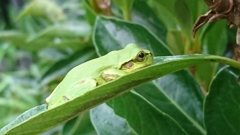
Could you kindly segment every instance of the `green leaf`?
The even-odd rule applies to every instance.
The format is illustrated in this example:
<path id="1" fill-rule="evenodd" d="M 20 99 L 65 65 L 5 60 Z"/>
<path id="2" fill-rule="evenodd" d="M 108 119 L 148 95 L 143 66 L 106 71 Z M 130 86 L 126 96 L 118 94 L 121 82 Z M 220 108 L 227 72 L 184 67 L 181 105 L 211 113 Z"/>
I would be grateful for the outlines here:
<path id="1" fill-rule="evenodd" d="M 194 23 L 197 19 L 199 15 L 203 14 L 207 11 L 207 7 L 204 1 L 200 1 L 202 0 L 198 1 L 192 2 L 192 0 L 184 0 L 189 9 L 191 16 L 191 21 L 192 21 L 191 25 L 193 25 L 193 21 Z"/>
<path id="2" fill-rule="evenodd" d="M 223 55 L 225 50 L 226 50 L 227 43 L 226 22 L 224 21 L 217 21 L 219 22 L 211 23 L 209 24 L 206 30 L 205 32 L 204 30 L 204 34 L 202 38 L 202 52 L 205 54 L 219 55 Z"/>
<path id="3" fill-rule="evenodd" d="M 33 41 L 38 40 L 44 38 L 48 38 L 52 39 L 57 38 L 76 38 L 85 37 L 89 37 L 91 32 L 91 28 L 87 23 L 83 22 L 68 22 L 70 23 L 61 24 L 57 24 L 50 26 L 45 29 L 44 29 L 36 34 L 29 37 L 27 41 L 30 42 L 35 42 Z M 60 39 L 59 39 L 60 41 L 62 40 Z"/>
<path id="4" fill-rule="evenodd" d="M 35 41 L 30 44 L 27 41 L 27 39 L 29 35 L 27 34 L 21 33 L 23 32 L 13 31 L 3 31 L 5 32 L 0 32 L 0 40 L 2 40 L 10 42 L 15 45 L 19 47 L 24 49 L 33 51 L 37 51 L 47 46 L 49 41 L 49 39 L 40 39 Z"/>
<path id="5" fill-rule="evenodd" d="M 96 19 L 96 14 L 90 6 L 88 2 L 88 0 L 83 0 L 83 4 L 86 12 L 86 16 L 85 14 L 86 19 L 89 23 L 89 24 L 93 26 Z"/>
<path id="6" fill-rule="evenodd" d="M 20 123 L 26 122 L 25 121 L 33 118 L 42 112 L 46 111 L 47 110 L 47 106 L 44 104 L 42 105 L 40 105 L 30 109 L 17 117 L 16 119 L 9 124 L 4 127 L 0 130 L 0 134 L 5 134 L 5 132 L 11 129 L 11 128 L 16 126 Z M 34 126 L 33 124 L 32 126 Z"/>
<path id="7" fill-rule="evenodd" d="M 210 90 L 206 97 L 204 110 L 205 109 L 204 113 L 205 119 L 204 117 L 207 133 L 209 135 L 227 135 L 225 134 L 234 135 L 238 135 L 240 132 L 239 124 L 240 122 L 240 116 L 239 118 L 240 111 L 240 107 L 239 109 L 240 103 L 240 85 L 239 80 L 240 72 L 239 68 L 238 70 L 233 68 L 224 67 L 218 72 L 213 81 L 210 87 Z"/>
<path id="8" fill-rule="evenodd" d="M 64 126 L 63 131 L 63 135 L 79 135 L 79 133 L 84 134 L 84 135 L 87 134 L 96 134 L 96 132 L 91 122 L 90 117 L 89 111 L 87 111 L 85 112 L 79 116 L 67 122 Z"/>
<path id="9" fill-rule="evenodd" d="M 181 26 L 187 28 L 185 27 L 191 28 L 191 27 L 196 20 L 198 16 L 202 14 L 208 10 L 205 9 L 207 9 L 205 4 L 204 1 L 198 1 L 192 2 L 192 0 L 170 0 L 172 1 L 161 0 L 157 1 L 153 0 L 149 0 L 149 4 L 156 12 L 156 13 L 158 16 L 165 24 L 170 29 L 179 30 L 179 21 Z M 175 27 L 172 26 L 176 25 L 175 26 Z M 183 22 L 185 21 L 186 23 Z M 189 23 L 189 27 L 188 25 Z"/>
<path id="10" fill-rule="evenodd" d="M 201 86 L 205 92 L 208 91 L 209 86 L 216 72 L 217 68 L 217 64 L 215 63 L 203 63 L 195 66 L 195 70 L 194 75 L 196 79 Z"/>
<path id="11" fill-rule="evenodd" d="M 178 17 L 179 23 L 179 25 L 180 23 L 182 27 L 182 31 L 186 31 L 184 32 L 191 37 L 191 27 L 188 27 L 192 25 L 191 18 L 192 18 L 188 7 L 185 1 L 186 0 L 176 0 L 175 4 L 174 5 L 174 9 L 177 19 Z"/>
<path id="12" fill-rule="evenodd" d="M 99 55 L 103 55 L 110 51 L 123 48 L 125 46 L 130 43 L 135 43 L 139 45 L 140 47 L 149 49 L 155 55 L 153 56 L 158 56 L 171 55 L 171 53 L 167 48 L 163 41 L 162 41 L 157 38 L 147 29 L 138 24 L 136 24 L 112 18 L 98 17 L 95 24 L 94 35 L 93 39 L 95 47 L 97 48 L 97 52 Z"/>
<path id="13" fill-rule="evenodd" d="M 69 23 L 50 26 L 37 33 L 25 33 L 17 31 L 8 31 L 0 32 L 0 40 L 11 42 L 12 44 L 24 49 L 32 51 L 38 51 L 46 47 L 52 46 L 52 47 L 64 49 L 69 48 L 75 50 L 83 48 L 87 46 L 86 41 L 90 36 L 91 32 L 91 27 L 87 24 L 83 22 L 79 23 L 73 22 L 69 22 Z"/>
<path id="14" fill-rule="evenodd" d="M 137 135 L 137 134 L 130 126 L 127 121 L 120 117 L 116 115 L 112 109 L 108 106 L 106 104 L 102 104 L 102 105 L 96 107 L 92 109 L 91 110 L 91 120 L 98 134 L 103 135 L 107 134 L 116 135 Z"/>
<path id="15" fill-rule="evenodd" d="M 167 34 L 167 40 L 166 38 L 168 45 L 168 46 L 174 53 L 175 54 L 177 55 L 184 54 L 184 45 L 185 47 L 183 35 L 182 31 L 178 30 L 169 30 Z"/>
<path id="16" fill-rule="evenodd" d="M 4 107 L 9 108 L 13 108 L 17 110 L 25 110 L 29 108 L 29 105 L 28 105 L 24 102 L 23 101 L 19 102 L 19 100 L 13 99 L 0 98 L 0 107 L 3 108 Z"/>
<path id="17" fill-rule="evenodd" d="M 149 6 L 153 9 L 155 13 L 158 17 L 164 24 L 168 29 L 169 30 L 177 30 L 178 26 L 177 21 L 177 19 L 172 13 L 169 9 L 171 6 L 166 6 L 160 3 L 160 2 L 164 2 L 173 4 L 172 2 L 174 1 L 170 0 L 172 1 L 161 1 L 149 0 Z"/>
<path id="18" fill-rule="evenodd" d="M 131 14 L 132 14 L 132 21 L 146 27 L 147 28 L 157 36 L 157 38 L 158 38 L 164 42 L 166 41 L 166 37 L 167 31 L 166 27 L 164 25 L 161 20 L 159 20 L 157 16 L 154 12 L 148 5 L 146 1 L 134 1 Z M 149 19 L 146 19 L 147 18 Z"/>
<path id="19" fill-rule="evenodd" d="M 44 0 L 35 0 L 33 1 L 27 5 L 26 6 L 21 12 L 16 19 L 16 21 L 17 21 L 27 15 L 32 15 L 38 17 L 43 17 L 50 20 L 51 21 L 55 22 L 60 21 L 64 21 L 66 20 L 66 16 L 65 15 L 62 11 L 62 8 L 57 5 L 54 1 Z"/>
<path id="20" fill-rule="evenodd" d="M 92 90 L 85 93 L 85 94 L 81 95 L 75 99 L 69 101 L 64 104 L 52 109 L 46 111 L 42 110 L 38 113 L 33 116 L 32 113 L 34 113 L 30 110 L 24 113 L 27 117 L 27 119 L 24 117 L 20 117 L 12 122 L 16 124 L 13 127 L 11 123 L 5 127 L 0 130 L 0 134 L 4 134 L 7 135 L 20 133 L 25 134 L 35 134 L 43 132 L 70 119 L 91 108 L 97 105 L 106 101 L 122 94 L 139 85 L 165 75 L 193 65 L 201 63 L 214 61 L 218 62 L 222 62 L 238 68 L 240 69 L 240 64 L 233 60 L 226 58 L 218 56 L 206 55 L 184 55 L 182 56 L 168 56 L 156 57 L 154 64 L 148 67 L 138 70 L 120 78 L 115 80 L 99 86 Z"/>
<path id="21" fill-rule="evenodd" d="M 126 20 L 130 20 L 131 16 L 130 15 L 131 12 L 130 11 L 133 4 L 134 0 L 113 0 L 114 3 L 122 10 L 124 19 Z"/>
<path id="22" fill-rule="evenodd" d="M 167 7 L 169 12 L 172 14 L 174 14 L 174 10 L 175 12 L 174 7 L 174 6 L 177 0 L 165 1 L 160 1 L 150 0 L 150 4 L 152 5 L 153 4 L 157 6 L 161 5 L 162 6 L 166 8 Z"/>
<path id="23" fill-rule="evenodd" d="M 200 135 L 204 134 L 205 131 L 203 127 L 203 115 L 202 117 L 203 112 L 202 107 L 203 109 L 203 95 L 200 88 L 197 84 L 192 77 L 190 73 L 185 70 L 183 70 L 175 73 L 164 76 L 158 79 L 153 83 L 147 83 L 140 87 L 134 89 L 143 96 L 150 102 L 162 111 L 166 113 L 176 120 L 182 127 L 187 133 L 191 134 Z"/>
<path id="24" fill-rule="evenodd" d="M 141 96 L 138 94 L 131 92 L 124 94 L 124 96 L 121 96 L 113 100 L 110 100 L 107 104 L 115 108 L 119 108 L 114 110 L 116 114 L 123 117 L 127 119 L 130 125 L 138 134 L 147 135 L 147 134 L 152 135 L 158 135 L 156 134 L 168 135 L 172 134 L 172 135 L 176 134 L 181 135 L 186 135 L 187 133 L 181 128 L 177 122 L 168 115 L 155 108 L 155 107 Z"/>

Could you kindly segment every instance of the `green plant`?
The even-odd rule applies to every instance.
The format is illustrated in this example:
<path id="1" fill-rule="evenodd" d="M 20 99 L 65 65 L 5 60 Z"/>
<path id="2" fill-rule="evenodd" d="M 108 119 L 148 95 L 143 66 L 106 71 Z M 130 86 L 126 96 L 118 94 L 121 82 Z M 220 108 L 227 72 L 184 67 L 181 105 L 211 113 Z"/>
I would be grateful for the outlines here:
<path id="1" fill-rule="evenodd" d="M 65 134 L 183 134 L 235 134 L 239 133 L 238 125 L 239 121 L 238 117 L 239 111 L 237 107 L 240 103 L 238 95 L 240 89 L 239 80 L 239 63 L 223 57 L 208 55 L 190 55 L 190 53 L 210 54 L 224 56 L 226 51 L 227 44 L 232 42 L 231 32 L 226 27 L 226 22 L 218 22 L 203 27 L 193 40 L 191 33 L 193 24 L 199 15 L 204 13 L 207 9 L 203 1 L 192 2 L 191 0 L 176 0 L 166 1 L 140 0 L 130 1 L 124 0 L 120 3 L 116 0 L 109 4 L 103 1 L 87 0 L 77 1 L 79 0 L 67 1 L 55 0 L 56 11 L 51 11 L 66 17 L 66 20 L 59 20 L 41 11 L 41 16 L 24 11 L 11 29 L 0 32 L 1 49 L 6 55 L 0 56 L 2 60 L 11 60 L 16 63 L 22 57 L 15 57 L 21 52 L 32 60 L 27 68 L 15 68 L 15 64 L 9 65 L 8 69 L 1 73 L 0 92 L 2 99 L 0 103 L 0 126 L 8 125 L 0 131 L 0 133 L 4 133 L 8 127 L 12 128 L 12 124 L 20 124 L 8 132 L 31 134 L 42 132 L 77 115 L 73 110 L 84 111 L 79 116 L 48 132 L 49 134 L 61 131 Z M 152 66 L 126 76 L 103 86 L 97 88 L 87 96 L 80 97 L 55 109 L 46 111 L 46 105 L 38 105 L 44 103 L 44 100 L 65 75 L 69 69 L 81 63 L 116 49 L 120 49 L 128 43 L 135 43 L 152 51 L 156 59 Z M 18 75 L 20 80 L 28 79 L 24 82 L 20 82 L 19 86 L 13 85 L 17 81 L 7 81 L 9 77 L 14 79 Z M 26 99 L 21 105 L 8 103 L 7 101 L 19 101 Z M 215 62 L 222 62 L 238 68 L 224 67 Z M 86 110 L 107 100 L 106 103 L 87 111 Z M 131 88 L 135 89 L 116 98 L 117 95 L 127 91 Z M 16 20 L 16 14 L 12 8 L 12 20 Z M 23 114 L 18 114 L 34 106 L 38 106 Z M 8 124 L 16 115 L 20 115 L 13 123 Z M 39 124 L 38 128 L 28 128 L 35 124 Z M 11 110 L 6 120 L 1 117 L 7 114 Z M 84 101 L 83 106 L 79 105 L 79 101 Z M 20 108 L 17 112 L 12 109 L 16 107 Z M 32 117 L 34 118 L 26 120 L 21 118 Z M 107 92 L 113 95 L 107 98 Z M 7 46 L 8 50 L 4 50 L 4 45 Z M 58 12 L 61 8 L 65 12 Z M 114 87 L 120 89 L 110 89 Z M 57 122 L 57 118 L 62 119 Z M 47 124 L 45 120 L 50 120 Z M 231 50 L 228 54 L 232 55 Z M 57 113 L 61 111 L 65 113 Z"/>

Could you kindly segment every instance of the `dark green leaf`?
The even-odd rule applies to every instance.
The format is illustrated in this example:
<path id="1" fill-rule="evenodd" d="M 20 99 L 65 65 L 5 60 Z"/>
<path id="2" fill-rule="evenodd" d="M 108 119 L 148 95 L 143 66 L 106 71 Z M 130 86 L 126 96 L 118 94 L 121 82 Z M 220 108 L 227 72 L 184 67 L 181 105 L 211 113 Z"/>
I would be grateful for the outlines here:
<path id="1" fill-rule="evenodd" d="M 215 63 L 203 63 L 199 64 L 194 67 L 195 69 L 194 75 L 196 79 L 199 83 L 205 92 L 208 91 L 209 86 L 212 80 L 214 75 L 216 72 L 217 68 L 217 64 Z"/>
<path id="2" fill-rule="evenodd" d="M 218 73 L 214 79 L 210 87 L 210 90 L 206 98 L 204 116 L 207 133 L 209 135 L 227 135 L 225 134 L 234 135 L 239 135 L 240 131 L 239 125 L 240 121 L 240 116 L 239 118 L 240 111 L 240 107 L 239 109 L 240 103 L 240 84 L 239 82 L 240 70 L 224 67 Z"/>
<path id="3" fill-rule="evenodd" d="M 127 22 L 112 18 L 98 17 L 95 26 L 94 35 L 93 39 L 95 43 L 94 43 L 97 49 L 99 55 L 103 55 L 113 50 L 120 49 L 121 49 L 125 46 L 130 43 L 135 43 L 137 44 L 141 47 L 149 49 L 156 56 L 172 55 L 171 54 L 169 50 L 168 50 L 166 46 L 162 41 L 157 38 L 150 32 L 145 28 L 140 25 L 128 22 Z"/>
<path id="4" fill-rule="evenodd" d="M 86 16 L 85 14 L 86 19 L 89 23 L 90 24 L 93 26 L 96 19 L 96 13 L 93 11 L 88 2 L 88 0 L 83 0 L 83 4 L 86 12 Z"/>
<path id="5" fill-rule="evenodd" d="M 148 5 L 146 1 L 135 1 L 132 8 L 132 14 L 131 12 L 132 17 L 132 21 L 140 24 L 141 25 L 146 27 L 147 28 L 157 36 L 161 41 L 165 42 L 166 40 L 166 36 L 167 30 L 165 26 L 163 25 L 162 21 L 160 21 L 155 13 Z"/>
<path id="6" fill-rule="evenodd" d="M 188 26 L 191 26 L 192 22 L 191 21 L 192 16 L 191 15 L 188 7 L 185 1 L 186 0 L 176 0 L 175 4 L 174 5 L 174 9 L 176 16 L 178 19 L 179 21 L 179 25 L 180 23 L 182 27 L 186 34 L 190 36 L 191 34 L 191 27 Z"/>
<path id="7" fill-rule="evenodd" d="M 113 0 L 114 3 L 121 9 L 123 14 L 123 18 L 126 20 L 131 20 L 131 12 L 130 11 L 132 6 L 134 2 L 134 0 Z"/>
<path id="8" fill-rule="evenodd" d="M 176 120 L 182 127 L 186 132 L 190 134 L 201 135 L 205 133 L 203 126 L 203 120 L 202 116 L 203 112 L 202 108 L 203 106 L 203 96 L 200 89 L 197 84 L 192 77 L 187 71 L 183 70 L 173 74 L 167 75 L 160 78 L 153 83 L 147 83 L 140 87 L 135 88 L 135 90 L 146 98 L 150 102 L 162 111 L 166 113 Z"/>
<path id="9" fill-rule="evenodd" d="M 204 31 L 204 34 L 202 38 L 203 39 L 202 44 L 202 50 L 204 54 L 221 55 L 223 55 L 227 45 L 227 39 L 226 26 L 226 22 L 224 21 L 218 21 L 220 22 L 212 23 L 207 27 L 206 31 Z"/>
<path id="10" fill-rule="evenodd" d="M 126 120 L 116 115 L 112 109 L 108 106 L 105 104 L 103 104 L 99 106 L 92 109 L 91 110 L 91 120 L 94 125 L 95 128 L 99 135 L 107 135 L 105 134 L 114 135 L 137 135 L 137 134 L 130 126 Z"/>
<path id="11" fill-rule="evenodd" d="M 177 55 L 184 54 L 185 49 L 184 51 L 184 49 L 185 47 L 183 35 L 182 31 L 178 30 L 169 30 L 167 34 L 167 40 L 166 38 L 168 45 L 168 46 L 174 53 L 175 54 Z"/>
<path id="12" fill-rule="evenodd" d="M 200 0 L 198 1 L 194 1 L 194 2 L 191 0 L 184 0 L 186 4 L 189 9 L 191 15 L 191 19 L 190 17 L 192 23 L 190 24 L 193 25 L 193 21 L 194 23 L 197 19 L 199 15 L 203 14 L 207 11 L 207 7 L 205 3 L 203 3 L 205 2 Z"/>
<path id="13" fill-rule="evenodd" d="M 63 135 L 77 135 L 81 134 L 88 135 L 95 135 L 96 133 L 94 128 L 90 120 L 90 116 L 88 111 L 85 112 L 79 116 L 67 122 L 64 126 L 63 131 Z"/>
<path id="14" fill-rule="evenodd" d="M 168 29 L 169 30 L 177 30 L 178 26 L 177 21 L 177 19 L 169 9 L 171 8 L 171 6 L 166 6 L 160 3 L 161 2 L 171 3 L 172 6 L 173 7 L 172 3 L 173 4 L 174 4 L 174 0 L 168 1 L 163 1 L 149 0 L 148 4 L 149 4 L 150 8 L 151 7 L 158 17 L 164 24 Z"/>
<path id="15" fill-rule="evenodd" d="M 149 134 L 150 135 L 155 135 L 159 134 L 164 135 L 175 135 L 173 134 L 183 135 L 187 134 L 178 124 L 178 123 L 165 113 L 164 113 L 157 109 L 151 104 L 138 94 L 137 95 L 130 92 L 123 95 L 125 96 L 121 96 L 113 100 L 110 100 L 107 104 L 116 109 L 114 110 L 116 114 L 127 119 L 130 125 L 138 134 L 145 135 Z"/>

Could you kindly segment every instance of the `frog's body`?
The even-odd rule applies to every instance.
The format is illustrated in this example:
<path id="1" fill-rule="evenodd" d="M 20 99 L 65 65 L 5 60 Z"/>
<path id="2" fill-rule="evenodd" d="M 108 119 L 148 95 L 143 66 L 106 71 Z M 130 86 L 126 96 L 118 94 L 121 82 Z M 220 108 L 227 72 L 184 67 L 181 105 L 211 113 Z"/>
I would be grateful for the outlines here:
<path id="1" fill-rule="evenodd" d="M 105 83 L 127 74 L 128 73 L 134 71 L 139 68 L 144 67 L 149 65 L 153 63 L 153 58 L 150 51 L 141 49 L 137 45 L 133 44 L 129 44 L 123 49 L 117 51 L 113 51 L 103 56 L 89 61 L 77 66 L 68 72 L 68 73 L 61 83 L 57 86 L 53 92 L 46 100 L 49 109 L 57 106 L 69 100 L 71 100 L 83 94 L 97 86 Z"/>

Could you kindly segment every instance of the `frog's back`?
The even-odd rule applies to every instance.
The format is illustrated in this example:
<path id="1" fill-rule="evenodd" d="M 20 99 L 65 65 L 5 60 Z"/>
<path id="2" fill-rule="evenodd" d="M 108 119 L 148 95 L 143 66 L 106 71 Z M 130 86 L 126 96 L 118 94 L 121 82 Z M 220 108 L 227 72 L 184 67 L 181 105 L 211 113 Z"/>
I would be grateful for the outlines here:
<path id="1" fill-rule="evenodd" d="M 70 71 L 65 78 L 66 79 L 68 79 L 72 81 L 74 80 L 77 81 L 82 79 L 91 77 L 94 78 L 98 77 L 105 69 L 113 68 L 118 69 L 126 62 L 130 61 L 134 55 L 135 58 L 136 53 L 140 51 L 138 50 L 141 50 L 138 46 L 134 44 L 130 44 L 123 49 L 115 51 L 110 52 L 107 54 L 103 56 L 86 62 L 78 66 L 77 66 Z M 133 56 L 131 55 L 134 54 Z"/>
<path id="2" fill-rule="evenodd" d="M 69 72 L 66 76 L 65 78 L 71 77 L 73 81 L 74 80 L 79 80 L 81 78 L 87 78 L 92 77 L 94 78 L 99 76 L 103 70 L 111 68 L 120 68 L 121 65 L 115 64 L 118 63 L 118 59 L 115 59 L 115 57 L 117 54 L 116 55 L 111 57 L 111 58 L 108 57 L 108 53 L 107 55 L 88 61 L 78 66 L 77 66 L 71 70 Z M 114 59 L 117 61 L 112 61 L 112 59 Z"/>
<path id="3" fill-rule="evenodd" d="M 129 45 L 123 49 L 117 51 L 113 51 L 103 56 L 89 61 L 77 66 L 71 70 L 70 70 L 66 76 L 54 91 L 53 97 L 49 100 L 51 105 L 51 100 L 56 102 L 57 98 L 62 97 L 61 95 L 68 93 L 70 89 L 78 83 L 87 79 L 95 79 L 102 75 L 102 71 L 109 69 L 120 69 L 123 64 L 129 61 L 134 57 L 136 57 L 136 54 L 139 52 L 140 48 L 139 48 L 134 44 L 130 44 L 132 45 Z"/>

